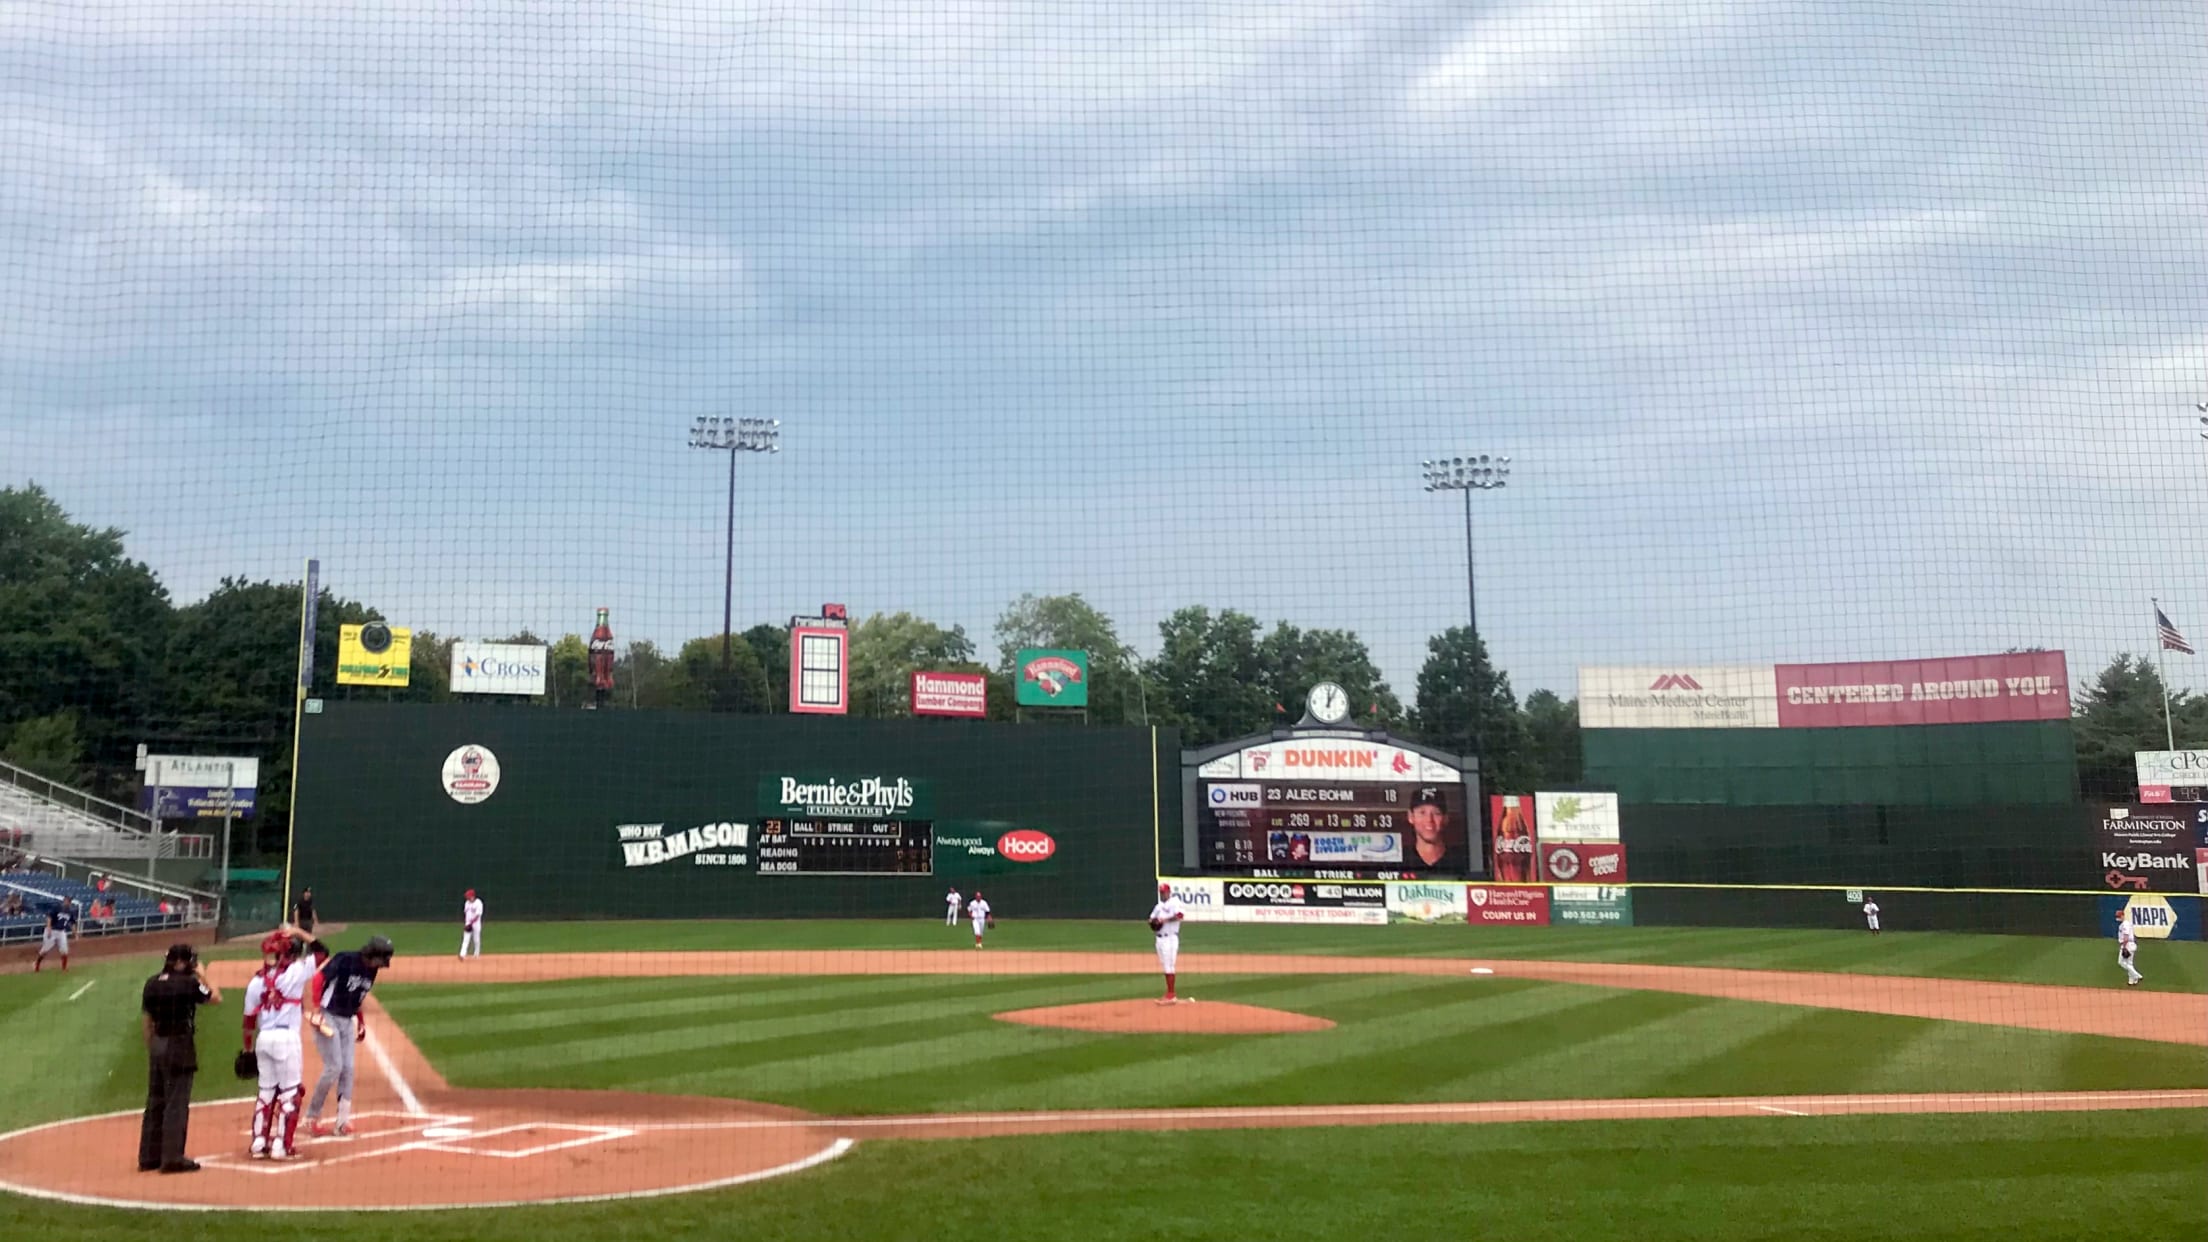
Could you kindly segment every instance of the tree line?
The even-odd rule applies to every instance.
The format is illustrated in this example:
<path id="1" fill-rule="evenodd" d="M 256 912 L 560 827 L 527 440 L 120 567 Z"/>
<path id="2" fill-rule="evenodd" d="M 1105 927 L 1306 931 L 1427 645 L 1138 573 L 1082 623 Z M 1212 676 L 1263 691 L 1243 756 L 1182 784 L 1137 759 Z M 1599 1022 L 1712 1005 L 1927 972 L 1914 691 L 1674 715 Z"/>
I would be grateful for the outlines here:
<path id="1" fill-rule="evenodd" d="M 0 488 L 0 759 L 125 804 L 136 800 L 135 746 L 160 752 L 247 754 L 261 759 L 263 845 L 280 843 L 285 828 L 301 585 L 227 577 L 201 601 L 177 605 L 152 569 L 127 557 L 122 530 L 78 524 L 40 487 Z M 1429 638 L 1411 706 L 1401 701 L 1357 634 L 1190 604 L 1159 623 L 1155 655 L 1144 657 L 1122 638 L 1111 618 L 1078 594 L 1020 596 L 996 618 L 987 652 L 964 629 L 903 612 L 871 614 L 851 624 L 850 713 L 883 719 L 910 715 L 909 676 L 916 669 L 976 673 L 987 678 L 990 719 L 1014 718 L 1013 655 L 1023 647 L 1079 648 L 1090 653 L 1089 724 L 1174 727 L 1188 746 L 1201 746 L 1295 722 L 1309 686 L 1331 680 L 1349 692 L 1357 726 L 1377 727 L 1457 753 L 1480 753 L 1489 789 L 1570 788 L 1581 769 L 1577 702 L 1540 689 L 1521 699 L 1469 629 L 1455 626 Z M 692 638 L 669 653 L 650 641 L 630 641 L 617 653 L 613 707 L 769 714 L 787 710 L 788 632 L 772 622 L 736 634 L 725 665 L 719 633 Z M 2151 659 L 2122 655 L 2076 691 L 2074 727 L 2084 797 L 2122 800 L 2134 791 L 2133 750 L 2162 747 L 2162 684 Z M 323 590 L 318 598 L 315 695 L 448 702 L 451 637 L 415 629 L 410 687 L 388 690 L 334 685 L 338 627 L 388 619 L 372 605 Z M 546 709 L 590 704 L 586 637 L 573 632 L 545 639 L 525 631 L 485 638 L 548 646 Z M 2208 739 L 2208 699 L 2181 692 L 2172 697 L 2180 743 Z"/>

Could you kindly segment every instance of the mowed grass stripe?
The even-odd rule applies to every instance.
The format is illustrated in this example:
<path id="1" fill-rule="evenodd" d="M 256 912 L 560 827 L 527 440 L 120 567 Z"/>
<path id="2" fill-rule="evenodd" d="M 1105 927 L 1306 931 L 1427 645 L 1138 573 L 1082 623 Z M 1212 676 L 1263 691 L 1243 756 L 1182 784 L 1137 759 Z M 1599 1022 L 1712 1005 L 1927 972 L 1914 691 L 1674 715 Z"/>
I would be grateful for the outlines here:
<path id="1" fill-rule="evenodd" d="M 1035 976 L 1002 981 L 978 1003 L 973 994 L 934 994 L 882 1004 L 870 1004 L 874 980 L 851 980 L 843 989 L 827 990 L 773 1018 L 741 1018 L 737 1009 L 724 1019 L 691 1021 L 654 1027 L 620 1023 L 608 1034 L 598 1022 L 589 1024 L 596 1034 L 562 1040 L 556 1031 L 536 1032 L 538 1038 L 491 1049 L 449 1047 L 446 1039 L 422 1044 L 452 1081 L 469 1085 L 511 1085 L 563 1067 L 588 1079 L 588 1085 L 608 1085 L 647 1075 L 629 1073 L 633 1069 L 657 1070 L 667 1057 L 712 1051 L 717 1059 L 752 1064 L 804 1059 L 925 1038 L 955 1023 L 985 1022 L 989 1011 L 1112 997 L 1125 981 L 1111 978 Z M 783 1055 L 751 1058 L 746 1052 L 770 1052 Z"/>
<path id="2" fill-rule="evenodd" d="M 563 1039 L 632 1031 L 639 1022 L 662 1026 L 696 1025 L 698 1021 L 755 1021 L 816 1012 L 825 1001 L 860 1011 L 903 1003 L 919 997 L 946 999 L 985 995 L 1003 985 L 993 980 L 882 977 L 859 982 L 806 979 L 794 986 L 757 987 L 762 980 L 731 978 L 713 979 L 709 987 L 686 986 L 676 998 L 666 999 L 646 981 L 601 982 L 596 987 L 542 1003 L 502 1004 L 479 1014 L 449 1007 L 419 1024 L 424 1033 L 437 1037 L 459 1028 L 473 1034 L 521 1035 L 556 1030 Z M 414 1032 L 420 1007 L 411 990 L 393 1008 Z"/>
<path id="3" fill-rule="evenodd" d="M 1489 1032 L 1519 1023 L 1543 1025 L 1560 1021 L 1598 1020 L 1583 1014 L 1563 1015 L 1599 1004 L 1603 995 L 1589 988 L 1576 993 L 1545 984 L 1497 998 L 1458 997 L 1401 1022 L 1372 1017 L 1326 1031 L 1271 1036 L 1261 1040 L 1211 1038 L 1198 1042 L 1159 1046 L 1153 1061 L 1124 1067 L 1106 1067 L 1069 1074 L 1051 1083 L 1037 1107 L 1134 1107 L 1173 1104 L 1310 1103 L 1338 1101 L 1345 1090 L 1362 1100 L 1388 1100 L 1389 1074 L 1369 1078 L 1367 1071 L 1412 1059 L 1411 1050 L 1442 1041 L 1461 1043 L 1485 1039 Z M 985 1109 L 1021 1107 L 1022 1093 L 992 1086 L 959 1099 L 959 1107 Z"/>

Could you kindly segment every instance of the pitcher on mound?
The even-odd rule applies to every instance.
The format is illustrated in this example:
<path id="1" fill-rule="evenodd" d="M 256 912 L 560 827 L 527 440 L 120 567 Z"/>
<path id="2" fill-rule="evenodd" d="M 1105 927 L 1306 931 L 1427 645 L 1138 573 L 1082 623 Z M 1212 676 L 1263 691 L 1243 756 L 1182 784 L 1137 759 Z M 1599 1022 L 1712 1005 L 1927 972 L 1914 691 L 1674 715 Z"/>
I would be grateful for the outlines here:
<path id="1" fill-rule="evenodd" d="M 1149 916 L 1149 925 L 1154 933 L 1156 953 L 1164 976 L 1165 993 L 1158 1003 L 1171 1005 L 1177 1001 L 1177 960 L 1181 926 L 1185 918 L 1185 908 L 1173 894 L 1170 884 L 1161 881 L 1158 887 L 1158 900 Z"/>

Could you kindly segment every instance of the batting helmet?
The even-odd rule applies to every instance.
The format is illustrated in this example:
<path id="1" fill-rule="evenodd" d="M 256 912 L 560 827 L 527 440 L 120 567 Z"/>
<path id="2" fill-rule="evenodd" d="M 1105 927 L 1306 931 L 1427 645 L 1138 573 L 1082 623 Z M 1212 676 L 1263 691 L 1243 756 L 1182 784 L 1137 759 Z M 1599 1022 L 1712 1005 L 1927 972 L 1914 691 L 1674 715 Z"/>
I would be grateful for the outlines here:
<path id="1" fill-rule="evenodd" d="M 392 943 L 386 936 L 376 935 L 370 938 L 359 952 L 364 960 L 376 962 L 382 967 L 389 966 L 395 951 Z"/>

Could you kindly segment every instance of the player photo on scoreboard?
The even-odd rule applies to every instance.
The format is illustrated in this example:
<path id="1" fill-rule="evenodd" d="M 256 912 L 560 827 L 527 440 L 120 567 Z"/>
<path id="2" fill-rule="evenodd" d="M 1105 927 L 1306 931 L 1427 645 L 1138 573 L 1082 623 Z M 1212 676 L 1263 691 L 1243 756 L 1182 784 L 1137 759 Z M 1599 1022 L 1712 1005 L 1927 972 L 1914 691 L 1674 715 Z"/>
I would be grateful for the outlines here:
<path id="1" fill-rule="evenodd" d="M 1207 866 L 1226 871 L 1254 868 L 1297 869 L 1364 875 L 1471 876 L 1481 873 L 1462 785 L 1400 782 L 1316 781 L 1217 784 L 1204 791 L 1197 818 L 1199 851 Z"/>

